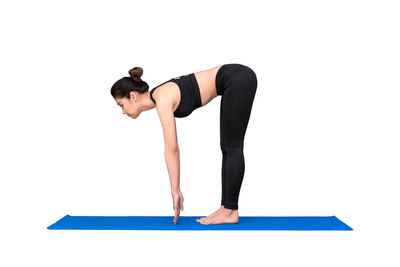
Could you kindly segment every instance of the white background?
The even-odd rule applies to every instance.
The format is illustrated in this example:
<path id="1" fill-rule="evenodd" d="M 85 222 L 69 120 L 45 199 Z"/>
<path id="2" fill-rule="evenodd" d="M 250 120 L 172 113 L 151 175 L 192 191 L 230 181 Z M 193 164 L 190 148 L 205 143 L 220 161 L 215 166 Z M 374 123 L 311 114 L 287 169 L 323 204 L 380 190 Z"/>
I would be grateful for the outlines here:
<path id="1" fill-rule="evenodd" d="M 365 264 L 398 267 L 399 215 L 399 137 L 400 9 L 397 1 L 202 1 L 2 1 L 0 6 L 1 48 L 0 54 L 1 178 L 1 266 L 150 266 L 159 265 L 184 266 L 242 266 L 249 264 L 256 266 L 358 266 Z M 53 231 L 47 227 L 66 215 L 139 216 L 173 216 L 168 173 L 164 159 L 162 129 L 155 109 L 143 113 L 135 120 L 125 116 L 109 94 L 114 81 L 128 75 L 128 70 L 136 66 L 144 68 L 143 78 L 152 88 L 170 78 L 228 63 L 240 63 L 251 67 L 257 73 L 258 87 L 245 139 L 245 173 L 239 201 L 239 216 L 337 216 L 355 231 Z M 220 206 L 222 154 L 219 145 L 219 112 L 221 96 L 207 105 L 193 112 L 189 117 L 176 119 L 181 158 L 181 189 L 185 199 L 183 216 L 206 216 Z"/>

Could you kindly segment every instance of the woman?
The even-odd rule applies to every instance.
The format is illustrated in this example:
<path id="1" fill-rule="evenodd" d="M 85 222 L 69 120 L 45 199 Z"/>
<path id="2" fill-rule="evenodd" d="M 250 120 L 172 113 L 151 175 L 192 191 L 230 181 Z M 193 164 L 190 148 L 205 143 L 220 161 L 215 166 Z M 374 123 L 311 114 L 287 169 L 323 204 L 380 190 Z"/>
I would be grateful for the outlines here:
<path id="1" fill-rule="evenodd" d="M 257 80 L 255 72 L 247 66 L 240 64 L 224 64 L 202 71 L 188 74 L 170 79 L 149 91 L 149 85 L 141 79 L 143 72 L 142 68 L 136 67 L 129 71 L 130 77 L 121 78 L 111 87 L 111 93 L 117 103 L 122 109 L 123 114 L 136 119 L 141 112 L 156 108 L 162 125 L 165 145 L 165 159 L 170 178 L 171 190 L 173 201 L 173 207 L 175 212 L 174 223 L 178 220 L 180 212 L 183 208 L 183 196 L 180 190 L 180 170 L 179 149 L 176 132 L 175 117 L 181 118 L 190 115 L 194 110 L 207 104 L 217 96 L 221 94 L 220 119 L 220 146 L 223 154 L 222 167 L 222 198 L 220 208 L 209 216 L 195 220 L 202 224 L 238 223 L 239 219 L 238 210 L 238 198 L 244 174 L 245 165 L 243 151 L 244 138 L 248 123 L 257 87 Z"/>

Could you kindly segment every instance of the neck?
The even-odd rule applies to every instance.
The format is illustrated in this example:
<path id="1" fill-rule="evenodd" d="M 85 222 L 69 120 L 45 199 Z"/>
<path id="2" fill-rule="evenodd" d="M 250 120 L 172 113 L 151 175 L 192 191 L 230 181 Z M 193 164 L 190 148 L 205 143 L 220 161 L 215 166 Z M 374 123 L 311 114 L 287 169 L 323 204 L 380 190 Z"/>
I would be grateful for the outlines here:
<path id="1" fill-rule="evenodd" d="M 145 102 L 144 109 L 145 110 L 149 110 L 155 108 L 156 106 L 155 104 L 150 97 L 150 92 L 146 92 Z"/>

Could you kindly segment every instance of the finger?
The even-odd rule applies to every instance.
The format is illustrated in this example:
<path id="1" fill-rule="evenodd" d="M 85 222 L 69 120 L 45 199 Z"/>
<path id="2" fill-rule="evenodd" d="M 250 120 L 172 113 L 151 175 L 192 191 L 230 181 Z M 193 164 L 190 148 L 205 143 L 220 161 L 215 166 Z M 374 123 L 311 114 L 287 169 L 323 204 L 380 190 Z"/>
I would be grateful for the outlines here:
<path id="1" fill-rule="evenodd" d="M 179 215 L 178 211 L 176 208 L 175 210 L 174 223 L 176 223 L 178 219 Z"/>
<path id="2" fill-rule="evenodd" d="M 184 209 L 183 204 L 183 199 L 182 197 L 180 205 L 181 207 L 182 212 L 183 211 L 183 207 Z"/>

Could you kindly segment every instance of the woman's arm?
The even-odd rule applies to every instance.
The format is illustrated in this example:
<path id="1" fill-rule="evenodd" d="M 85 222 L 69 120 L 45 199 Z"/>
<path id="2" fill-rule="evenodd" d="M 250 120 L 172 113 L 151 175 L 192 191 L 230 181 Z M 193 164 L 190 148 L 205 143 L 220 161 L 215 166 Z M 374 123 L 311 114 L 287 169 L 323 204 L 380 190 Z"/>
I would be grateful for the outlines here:
<path id="1" fill-rule="evenodd" d="M 180 160 L 179 147 L 177 151 L 165 151 L 165 159 L 170 179 L 171 189 L 171 193 L 174 194 L 180 192 Z"/>
<path id="2" fill-rule="evenodd" d="M 179 148 L 177 138 L 175 118 L 173 113 L 173 109 L 172 100 L 168 95 L 163 96 L 159 96 L 156 107 L 162 125 L 164 138 L 165 150 L 164 148 L 165 159 L 170 179 L 171 189 L 171 193 L 178 193 L 180 190 L 180 159 Z"/>

